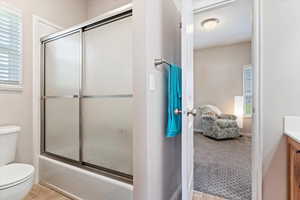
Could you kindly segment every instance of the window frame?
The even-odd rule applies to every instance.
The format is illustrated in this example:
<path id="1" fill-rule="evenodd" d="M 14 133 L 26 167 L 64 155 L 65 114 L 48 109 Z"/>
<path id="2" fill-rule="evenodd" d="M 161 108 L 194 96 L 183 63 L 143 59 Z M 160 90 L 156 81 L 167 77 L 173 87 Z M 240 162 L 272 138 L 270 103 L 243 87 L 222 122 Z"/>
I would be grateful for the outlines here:
<path id="1" fill-rule="evenodd" d="M 0 91 L 22 91 L 23 89 L 23 78 L 24 80 L 23 73 L 23 64 L 24 66 L 23 59 L 24 48 L 23 45 L 23 39 L 24 35 L 23 30 L 23 16 L 21 10 L 14 7 L 6 3 L 2 2 L 0 4 L 0 9 L 3 9 L 15 15 L 19 15 L 21 24 L 20 29 L 20 42 L 21 46 L 20 51 L 21 49 L 20 62 L 20 77 L 19 82 L 18 84 L 0 83 Z"/>

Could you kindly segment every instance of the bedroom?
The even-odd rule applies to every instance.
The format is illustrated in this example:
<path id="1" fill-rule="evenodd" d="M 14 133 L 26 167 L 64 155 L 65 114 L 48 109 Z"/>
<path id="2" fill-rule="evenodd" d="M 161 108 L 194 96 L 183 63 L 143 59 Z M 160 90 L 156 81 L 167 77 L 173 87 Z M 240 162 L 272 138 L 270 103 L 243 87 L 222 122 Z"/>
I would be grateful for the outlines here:
<path id="1" fill-rule="evenodd" d="M 226 199 L 239 200 L 251 199 L 251 149 L 252 139 L 251 134 L 252 130 L 252 91 L 253 79 L 251 61 L 252 19 L 251 20 L 252 0 L 245 0 L 243 1 L 237 1 L 227 5 L 212 9 L 197 11 L 194 16 L 195 29 L 194 44 L 194 101 L 199 113 L 194 122 L 194 190 L 201 195 L 206 195 L 209 197 L 220 197 Z"/>

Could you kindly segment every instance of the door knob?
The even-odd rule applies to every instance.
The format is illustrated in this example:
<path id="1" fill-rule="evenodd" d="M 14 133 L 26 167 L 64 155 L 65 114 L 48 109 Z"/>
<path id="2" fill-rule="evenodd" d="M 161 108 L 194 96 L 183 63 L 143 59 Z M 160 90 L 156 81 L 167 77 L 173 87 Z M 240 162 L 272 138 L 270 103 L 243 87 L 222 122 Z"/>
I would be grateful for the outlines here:
<path id="1" fill-rule="evenodd" d="M 175 109 L 174 112 L 176 115 L 181 115 L 182 114 L 182 110 L 178 109 Z"/>
<path id="2" fill-rule="evenodd" d="M 191 110 L 187 112 L 188 117 L 190 115 L 191 115 L 195 117 L 197 114 L 197 109 L 191 109 Z M 176 115 L 181 115 L 182 114 L 182 110 L 178 109 L 175 109 L 174 112 Z"/>
<path id="3" fill-rule="evenodd" d="M 191 115 L 195 117 L 197 114 L 197 109 L 193 108 L 195 109 L 192 109 L 189 111 L 187 113 L 188 116 Z"/>

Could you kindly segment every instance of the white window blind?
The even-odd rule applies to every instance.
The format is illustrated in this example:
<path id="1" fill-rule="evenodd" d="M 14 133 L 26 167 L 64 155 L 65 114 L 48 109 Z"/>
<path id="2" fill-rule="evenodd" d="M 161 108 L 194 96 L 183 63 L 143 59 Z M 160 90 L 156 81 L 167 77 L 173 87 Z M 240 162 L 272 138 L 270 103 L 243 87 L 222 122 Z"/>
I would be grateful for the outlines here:
<path id="1" fill-rule="evenodd" d="M 22 83 L 22 26 L 22 22 L 21 15 L 16 12 L 0 6 L 0 85 L 11 85 L 20 86 Z"/>
<path id="2" fill-rule="evenodd" d="M 249 66 L 244 68 L 243 76 L 244 92 L 243 91 L 244 99 L 244 115 L 250 117 L 252 116 L 253 98 L 253 71 L 251 66 Z"/>

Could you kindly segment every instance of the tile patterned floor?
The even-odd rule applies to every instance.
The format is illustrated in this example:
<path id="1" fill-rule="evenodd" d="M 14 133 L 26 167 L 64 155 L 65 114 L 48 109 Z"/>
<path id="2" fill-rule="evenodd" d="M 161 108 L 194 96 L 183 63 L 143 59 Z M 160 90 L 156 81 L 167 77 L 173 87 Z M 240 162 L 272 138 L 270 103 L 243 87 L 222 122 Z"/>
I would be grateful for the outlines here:
<path id="1" fill-rule="evenodd" d="M 68 198 L 55 191 L 43 186 L 39 185 L 34 185 L 30 193 L 26 196 L 24 200 L 72 200 Z"/>

